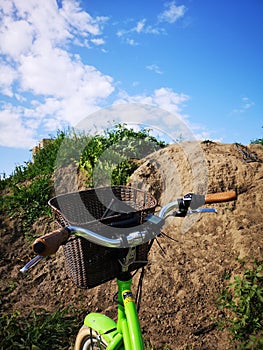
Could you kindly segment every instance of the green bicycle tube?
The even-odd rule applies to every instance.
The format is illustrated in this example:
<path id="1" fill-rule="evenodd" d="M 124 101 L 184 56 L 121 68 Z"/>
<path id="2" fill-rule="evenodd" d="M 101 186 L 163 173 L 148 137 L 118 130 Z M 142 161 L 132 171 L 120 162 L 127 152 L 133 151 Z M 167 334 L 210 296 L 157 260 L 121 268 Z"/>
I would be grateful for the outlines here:
<path id="1" fill-rule="evenodd" d="M 130 289 L 132 281 L 131 280 L 125 281 L 117 280 L 118 288 L 118 316 L 117 329 L 120 333 L 122 330 L 122 320 L 126 318 L 124 309 L 123 302 L 122 294 L 123 290 Z"/>
<path id="2" fill-rule="evenodd" d="M 122 334 L 123 338 L 124 348 L 126 350 L 133 350 L 131 342 L 130 335 L 128 327 L 127 320 L 125 319 L 123 319 L 119 322 L 121 322 Z"/>
<path id="3" fill-rule="evenodd" d="M 139 322 L 138 317 L 136 306 L 134 301 L 129 301 L 124 305 L 128 325 L 130 336 L 132 347 L 135 350 L 144 349 L 144 346 Z"/>
<path id="4" fill-rule="evenodd" d="M 123 346 L 123 338 L 122 334 L 118 333 L 110 343 L 108 344 L 107 349 L 108 350 L 117 350 L 115 349 L 122 350 L 126 350 Z"/>
<path id="5" fill-rule="evenodd" d="M 117 327 L 118 330 L 122 329 L 123 335 L 124 340 L 126 344 L 130 344 L 132 350 L 143 350 L 144 348 L 143 342 L 139 320 L 134 298 L 131 291 L 131 286 L 132 280 L 126 281 L 118 281 L 118 298 L 119 302 L 118 313 L 118 319 L 119 319 Z M 127 328 L 125 323 L 122 322 L 126 319 L 127 321 Z"/>

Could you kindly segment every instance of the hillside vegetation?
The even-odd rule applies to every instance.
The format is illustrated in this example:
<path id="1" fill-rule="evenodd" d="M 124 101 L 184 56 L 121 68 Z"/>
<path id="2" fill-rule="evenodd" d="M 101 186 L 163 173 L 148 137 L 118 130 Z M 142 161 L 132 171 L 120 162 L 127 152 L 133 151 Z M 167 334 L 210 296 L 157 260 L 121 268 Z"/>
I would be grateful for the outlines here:
<path id="1" fill-rule="evenodd" d="M 110 130 L 106 130 L 104 134 L 90 135 L 75 133 L 72 129 L 65 132 L 58 132 L 57 136 L 49 141 L 44 147 L 39 149 L 33 157 L 33 161 L 16 167 L 12 176 L 0 180 L 0 186 L 4 199 L 1 203 L 0 209 L 4 214 L 10 218 L 19 220 L 25 234 L 30 235 L 32 226 L 38 218 L 44 215 L 51 217 L 50 209 L 47 205 L 47 201 L 55 194 L 56 178 L 59 178 L 59 173 L 65 169 L 69 171 L 75 166 L 77 170 L 82 176 L 82 184 L 85 188 L 103 185 L 103 181 L 107 180 L 107 175 L 111 177 L 111 185 L 116 185 L 125 184 L 132 173 L 138 166 L 137 160 L 165 146 L 165 143 L 150 135 L 150 130 L 144 129 L 137 131 L 128 128 L 124 125 L 119 124 L 114 128 Z M 95 177 L 92 175 L 95 168 L 97 172 Z"/>
<path id="2" fill-rule="evenodd" d="M 47 200 L 57 193 L 103 185 L 110 177 L 112 185 L 129 184 L 150 191 L 162 206 L 175 196 L 192 191 L 186 154 L 181 144 L 168 145 L 150 135 L 150 130 L 133 131 L 124 125 L 117 125 L 115 129 L 108 130 L 102 135 L 80 135 L 71 130 L 59 133 L 50 142 L 37 152 L 32 162 L 16 167 L 12 176 L 0 180 L 0 188 L 3 199 L 0 206 L 1 233 L 0 240 L 0 291 L 1 295 L 0 334 L 0 349 L 71 349 L 76 334 L 85 314 L 90 311 L 101 311 L 113 317 L 116 307 L 111 297 L 115 292 L 115 284 L 111 282 L 88 291 L 77 289 L 64 270 L 64 259 L 62 250 L 33 269 L 29 274 L 22 276 L 18 270 L 33 256 L 29 246 L 34 238 L 50 231 L 54 228 L 51 211 L 47 205 Z M 194 219 L 172 219 L 165 227 L 165 232 L 171 239 L 164 236 L 158 239 L 162 249 L 155 243 L 152 248 L 144 280 L 143 296 L 140 314 L 143 331 L 148 349 L 216 349 L 221 350 L 229 348 L 263 349 L 263 308 L 262 245 L 263 139 L 257 139 L 247 147 L 237 144 L 227 145 L 206 141 L 198 144 L 204 155 L 208 176 L 208 193 L 236 189 L 238 193 L 238 201 L 217 205 L 218 214 L 199 216 Z M 180 194 L 175 176 L 180 178 Z"/>

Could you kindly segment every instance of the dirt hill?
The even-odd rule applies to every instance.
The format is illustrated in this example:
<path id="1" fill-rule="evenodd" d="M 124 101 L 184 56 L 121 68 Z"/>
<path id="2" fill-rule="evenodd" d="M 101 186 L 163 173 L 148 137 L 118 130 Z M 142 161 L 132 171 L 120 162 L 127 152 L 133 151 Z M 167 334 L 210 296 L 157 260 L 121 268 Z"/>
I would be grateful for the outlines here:
<path id="1" fill-rule="evenodd" d="M 188 143 L 181 145 L 171 145 L 148 157 L 131 177 L 131 185 L 147 189 L 156 196 L 161 206 L 191 191 L 209 193 L 236 189 L 238 194 L 236 201 L 214 205 L 218 210 L 218 214 L 195 214 L 185 218 L 170 218 L 163 231 L 173 239 L 161 236 L 151 249 L 144 279 L 140 318 L 145 339 L 156 349 L 192 349 L 223 350 L 230 347 L 228 330 L 220 330 L 215 327 L 215 319 L 220 319 L 222 312 L 218 309 L 216 300 L 226 283 L 225 278 L 226 274 L 233 276 L 241 272 L 237 258 L 242 259 L 248 264 L 255 258 L 262 259 L 263 253 L 262 239 L 263 147 L 259 145 L 251 145 L 246 148 L 237 145 L 206 142 L 204 143 Z M 88 291 L 77 289 L 65 273 L 62 249 L 54 256 L 41 263 L 26 276 L 21 276 L 19 269 L 33 256 L 28 243 L 21 235 L 16 222 L 3 219 L 0 240 L 0 273 L 1 307 L 3 312 L 11 312 L 16 309 L 23 309 L 26 315 L 33 309 L 44 309 L 50 312 L 69 304 L 79 307 L 84 305 L 87 311 L 101 311 L 110 316 L 114 315 L 116 307 L 112 300 L 112 296 L 115 292 L 115 284 L 110 282 Z M 53 228 L 53 221 L 43 218 L 32 228 L 38 236 Z"/>

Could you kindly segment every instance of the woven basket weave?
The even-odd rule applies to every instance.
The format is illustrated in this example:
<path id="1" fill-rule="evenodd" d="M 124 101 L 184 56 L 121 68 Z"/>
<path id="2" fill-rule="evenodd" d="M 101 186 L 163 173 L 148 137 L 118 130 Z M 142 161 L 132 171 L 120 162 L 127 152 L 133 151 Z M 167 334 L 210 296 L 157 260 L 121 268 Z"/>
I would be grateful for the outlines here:
<path id="1" fill-rule="evenodd" d="M 155 198 L 149 193 L 131 187 L 119 186 L 113 186 L 111 187 L 104 187 L 60 195 L 51 199 L 49 203 L 53 211 L 54 217 L 59 226 L 64 227 L 71 225 L 87 228 L 99 233 L 101 229 L 110 231 L 112 237 L 115 230 L 112 226 L 124 226 L 133 221 L 133 225 L 139 225 L 147 214 L 153 213 L 157 204 Z M 81 237 L 71 236 L 63 247 L 64 252 L 66 269 L 67 273 L 76 285 L 81 288 L 92 288 L 115 278 L 121 271 L 121 266 L 118 260 L 127 254 L 127 249 L 123 249 L 109 248 L 92 243 Z M 147 264 L 147 256 L 149 251 L 150 243 L 145 243 L 136 247 L 136 261 L 129 267 L 129 271 L 133 271 Z"/>

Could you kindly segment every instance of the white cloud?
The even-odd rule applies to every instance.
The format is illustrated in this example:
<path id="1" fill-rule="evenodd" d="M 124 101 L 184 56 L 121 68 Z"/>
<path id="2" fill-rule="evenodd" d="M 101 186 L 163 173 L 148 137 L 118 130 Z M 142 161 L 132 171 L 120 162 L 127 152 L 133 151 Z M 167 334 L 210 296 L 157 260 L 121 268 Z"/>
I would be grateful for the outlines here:
<path id="1" fill-rule="evenodd" d="M 182 107 L 186 101 L 190 98 L 188 95 L 181 93 L 175 93 L 172 89 L 168 88 L 161 88 L 154 91 L 154 100 L 157 105 L 166 110 L 177 115 L 178 117 L 181 113 L 182 109 Z M 181 118 L 184 118 L 186 116 L 181 115 Z"/>
<path id="2" fill-rule="evenodd" d="M 104 40 L 103 35 L 103 28 L 108 19 L 107 17 L 93 17 L 81 8 L 79 2 L 75 0 L 63 0 L 59 2 L 52 0 L 41 1 L 37 0 L 1 0 L 0 17 L 0 55 L 1 53 L 0 87 L 2 94 L 14 99 L 14 105 L 3 104 L 0 116 L 1 133 L 0 144 L 13 147 L 32 147 L 38 135 L 53 132 L 67 124 L 74 125 L 84 118 L 100 108 L 114 91 L 116 84 L 112 77 L 104 74 L 94 67 L 83 62 L 78 53 L 72 54 L 72 46 L 76 51 L 76 45 L 88 47 L 101 46 L 103 51 Z M 163 87 L 148 94 L 130 96 L 124 90 L 118 97 L 117 103 L 137 103 L 155 106 L 176 114 L 182 120 L 186 120 L 186 116 L 182 114 L 182 107 L 190 96 L 175 93 L 172 89 Z M 164 33 L 164 29 L 148 25 L 146 19 L 142 19 L 135 24 L 132 29 L 119 31 L 118 35 L 123 38 L 130 45 L 138 45 L 137 41 L 127 33 L 148 34 L 157 34 Z M 161 74 L 161 71 L 157 65 L 151 65 L 146 68 Z M 175 123 L 167 118 L 167 125 Z"/>
<path id="3" fill-rule="evenodd" d="M 101 73 L 93 67 L 82 63 L 77 57 L 72 57 L 71 54 L 64 50 L 50 47 L 50 42 L 39 42 L 38 55 L 22 56 L 19 69 L 21 77 L 20 85 L 24 91 L 30 91 L 36 95 L 40 95 L 53 96 L 59 98 L 68 98 L 75 94 L 79 94 L 85 98 L 102 98 L 106 97 L 113 91 L 112 82 L 112 78 Z"/>
<path id="4" fill-rule="evenodd" d="M 96 45 L 101 45 L 105 44 L 105 43 L 104 39 L 100 38 L 93 38 L 95 39 L 91 39 L 91 42 Z"/>
<path id="5" fill-rule="evenodd" d="M 36 143 L 34 129 L 30 128 L 30 126 L 25 124 L 22 119 L 19 108 L 14 108 L 9 105 L 4 108 L 0 113 L 0 131 L 1 129 L 0 138 L 0 145 L 2 146 L 22 148 L 27 147 L 29 148 Z"/>
<path id="6" fill-rule="evenodd" d="M 183 108 L 185 104 L 190 98 L 188 95 L 175 93 L 172 89 L 165 87 L 157 89 L 148 94 L 129 95 L 126 91 L 120 91 L 118 97 L 114 102 L 111 107 L 97 110 L 94 114 L 89 115 L 83 118 L 76 127 L 85 130 L 94 130 L 94 124 L 96 127 L 94 132 L 98 132 L 117 123 L 125 123 L 129 124 L 134 123 L 142 124 L 162 130 L 168 134 L 172 134 L 174 139 L 179 139 L 181 131 L 186 139 L 193 139 L 193 135 L 191 131 L 191 126 L 188 120 L 187 115 L 183 114 Z"/>
<path id="7" fill-rule="evenodd" d="M 242 109 L 245 110 L 250 109 L 254 104 L 254 102 L 249 99 L 250 98 L 244 97 L 242 99 L 243 104 L 242 105 Z"/>
<path id="8" fill-rule="evenodd" d="M 129 35 L 129 36 L 133 34 L 148 34 L 155 35 L 164 34 L 166 33 L 165 29 L 154 25 L 150 25 L 146 24 L 147 19 L 143 19 L 139 21 L 136 24 L 130 28 L 126 29 L 119 29 L 116 33 L 116 35 L 120 38 L 125 37 Z M 130 44 L 132 42 L 136 40 L 132 39 L 127 40 L 126 38 L 126 43 Z"/>
<path id="9" fill-rule="evenodd" d="M 134 39 L 128 38 L 127 37 L 126 42 L 127 44 L 131 46 L 135 46 L 139 45 L 138 42 L 137 43 Z"/>
<path id="10" fill-rule="evenodd" d="M 146 20 L 147 19 L 142 19 L 144 20 L 139 21 L 134 29 L 134 31 L 138 32 L 136 33 L 141 33 L 143 30 L 145 26 Z"/>
<path id="11" fill-rule="evenodd" d="M 169 142 L 173 142 L 177 140 L 194 140 L 195 136 L 190 126 L 179 112 L 176 114 L 159 106 L 155 98 L 160 92 L 156 91 L 150 96 L 130 96 L 126 93 L 123 93 L 121 98 L 108 108 L 98 110 L 93 114 L 82 120 L 75 128 L 81 130 L 86 130 L 97 133 L 104 131 L 106 126 L 109 128 L 114 126 L 117 123 L 124 123 L 133 128 L 144 127 L 153 130 L 155 135 L 159 135 L 163 140 L 165 139 Z M 93 124 L 96 119 L 96 125 Z M 179 102 L 181 99 L 179 96 Z"/>
<path id="12" fill-rule="evenodd" d="M 130 38 L 131 34 L 135 34 L 142 35 L 140 34 L 162 35 L 167 34 L 167 32 L 163 25 L 168 24 L 173 24 L 185 15 L 187 8 L 183 5 L 177 6 L 175 1 L 171 1 L 164 4 L 166 9 L 158 15 L 156 23 L 148 24 L 146 17 L 138 21 L 134 25 L 124 29 L 119 29 L 116 34 L 120 38 L 129 36 L 129 39 L 126 39 L 124 42 L 131 45 L 137 44 L 134 38 Z"/>
<path id="13" fill-rule="evenodd" d="M 158 74 L 162 74 L 163 73 L 159 67 L 158 65 L 154 64 L 146 66 L 146 70 L 147 69 L 151 71 L 153 71 Z"/>
<path id="14" fill-rule="evenodd" d="M 82 10 L 77 1 L 72 0 L 70 1 L 63 1 L 62 7 L 59 11 L 71 28 L 74 28 L 74 34 L 80 34 L 85 36 L 89 34 L 96 35 L 102 34 L 101 33 L 103 25 L 109 18 L 105 16 L 100 16 L 94 18 L 86 12 Z"/>
<path id="15" fill-rule="evenodd" d="M 176 117 L 182 120 L 187 121 L 187 116 L 182 113 L 182 109 L 184 105 L 184 103 L 188 101 L 190 97 L 185 94 L 179 94 L 175 92 L 169 88 L 163 87 L 153 91 L 153 93 L 149 95 L 143 94 L 145 95 L 129 95 L 127 92 L 123 91 L 120 92 L 119 97 L 116 101 L 117 104 L 122 103 L 132 103 L 147 104 L 158 107 L 176 115 Z"/>
<path id="16" fill-rule="evenodd" d="M 243 97 L 241 100 L 240 107 L 236 109 L 233 110 L 232 113 L 243 113 L 247 111 L 252 108 L 255 104 L 251 99 L 247 97 Z"/>
<path id="17" fill-rule="evenodd" d="M 8 14 L 12 12 L 13 4 L 10 0 L 2 0 L 1 3 L 1 7 L 4 14 Z"/>
<path id="18" fill-rule="evenodd" d="M 183 17 L 186 11 L 186 7 L 183 5 L 177 6 L 175 1 L 173 1 L 165 4 L 166 8 L 158 17 L 159 21 L 162 22 L 166 22 L 172 24 L 182 17 Z"/>
<path id="19" fill-rule="evenodd" d="M 93 18 L 87 13 L 81 10 L 77 1 L 63 1 L 60 10 L 54 1 L 47 0 L 43 3 L 35 0 L 30 0 L 25 2 L 20 0 L 14 0 L 12 3 L 13 7 L 8 7 L 1 15 L 5 15 L 0 26 L 0 52 L 16 62 L 15 68 L 20 72 L 20 80 L 19 82 L 24 90 L 28 89 L 37 94 L 62 94 L 62 90 L 60 85 L 65 78 L 72 79 L 71 83 L 78 84 L 81 73 L 85 73 L 89 70 L 89 66 L 84 67 L 82 63 L 71 57 L 65 46 L 66 42 L 70 39 L 76 39 L 73 29 L 82 30 L 78 34 L 78 41 L 86 41 L 86 35 L 91 34 L 98 35 L 101 31 L 101 24 L 106 21 L 106 17 Z M 101 46 L 104 42 L 102 38 L 91 37 L 90 42 Z M 11 72 L 11 65 L 5 62 L 4 67 L 5 71 Z M 11 86 L 14 80 L 9 80 L 9 91 L 11 90 Z M 8 86 L 6 86 L 6 91 L 8 91 Z M 14 8 L 17 12 L 15 15 Z"/>
<path id="20" fill-rule="evenodd" d="M 93 17 L 88 13 L 81 9 L 79 2 L 74 0 L 62 0 L 59 7 L 57 1 L 51 0 L 40 1 L 36 0 L 2 0 L 0 12 L 0 52 L 1 56 L 0 87 L 1 93 L 6 96 L 15 98 L 14 104 L 20 106 L 12 109 L 5 104 L 1 116 L 1 127 L 5 132 L 5 136 L 2 135 L 1 144 L 23 147 L 27 147 L 32 142 L 40 127 L 49 130 L 54 127 L 59 127 L 65 123 L 74 124 L 81 118 L 98 108 L 98 104 L 109 96 L 114 91 L 113 78 L 103 74 L 93 66 L 83 63 L 79 55 L 71 53 L 72 45 L 91 47 L 105 44 L 101 36 L 107 17 Z M 17 132 L 17 128 L 13 126 L 14 120 L 22 132 Z"/>
<path id="21" fill-rule="evenodd" d="M 1 93 L 7 96 L 11 97 L 13 96 L 13 92 L 11 87 L 13 83 L 16 79 L 17 78 L 17 74 L 15 70 L 10 66 L 6 65 L 3 61 L 0 60 L 1 69 L 0 72 L 0 89 Z"/>
<path id="22" fill-rule="evenodd" d="M 22 54 L 27 52 L 30 48 L 32 44 L 33 31 L 32 27 L 29 23 L 24 20 L 18 20 L 14 21 L 9 17 L 5 17 L 1 26 L 0 39 L 0 52 L 11 57 L 16 60 Z"/>

